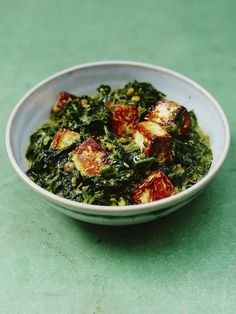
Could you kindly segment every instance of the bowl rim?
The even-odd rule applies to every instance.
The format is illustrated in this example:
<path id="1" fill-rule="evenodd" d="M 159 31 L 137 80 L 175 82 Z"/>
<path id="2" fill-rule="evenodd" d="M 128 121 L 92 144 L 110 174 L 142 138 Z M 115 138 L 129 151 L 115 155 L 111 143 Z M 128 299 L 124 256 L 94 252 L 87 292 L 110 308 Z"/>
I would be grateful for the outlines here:
<path id="1" fill-rule="evenodd" d="M 206 90 L 194 81 L 181 74 L 169 69 L 159 66 L 151 64 L 133 61 L 115 61 L 100 61 L 87 63 L 74 66 L 63 70 L 56 73 L 41 81 L 30 89 L 17 103 L 10 115 L 7 124 L 5 136 L 5 142 L 8 156 L 13 167 L 22 180 L 35 191 L 45 198 L 54 203 L 65 208 L 69 207 L 78 212 L 99 215 L 110 215 L 114 216 L 119 215 L 136 215 L 144 212 L 148 213 L 154 210 L 160 209 L 178 204 L 189 197 L 191 195 L 202 189 L 213 177 L 218 171 L 222 165 L 227 155 L 230 144 L 230 128 L 224 111 L 214 97 Z M 224 129 L 224 145 L 222 153 L 218 161 L 203 178 L 191 187 L 179 193 L 164 199 L 148 203 L 142 204 L 119 206 L 86 204 L 70 200 L 57 195 L 42 188 L 28 178 L 28 177 L 21 169 L 15 160 L 11 145 L 11 137 L 12 125 L 18 111 L 30 95 L 45 84 L 65 74 L 91 67 L 103 67 L 106 66 L 125 66 L 138 67 L 150 70 L 157 71 L 173 76 L 178 79 L 182 80 L 191 85 L 209 99 L 220 115 Z"/>

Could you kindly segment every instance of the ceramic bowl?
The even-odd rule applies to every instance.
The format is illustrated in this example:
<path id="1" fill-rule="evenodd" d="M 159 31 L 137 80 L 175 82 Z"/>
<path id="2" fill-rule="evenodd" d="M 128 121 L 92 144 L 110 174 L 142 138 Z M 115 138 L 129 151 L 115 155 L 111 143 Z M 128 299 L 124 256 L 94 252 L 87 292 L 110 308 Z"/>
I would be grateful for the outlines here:
<path id="1" fill-rule="evenodd" d="M 28 186 L 51 203 L 58 210 L 74 218 L 91 223 L 113 225 L 135 224 L 153 220 L 168 214 L 183 206 L 199 195 L 220 168 L 227 154 L 230 141 L 230 135 L 228 123 L 224 113 L 217 101 L 203 88 L 196 83 L 182 75 L 167 69 L 157 66 L 134 62 L 124 61 L 94 62 L 67 69 L 48 78 L 33 88 L 18 102 L 9 119 L 6 132 L 6 146 L 11 163 L 18 174 Z M 101 84 L 108 84 L 114 87 L 119 87 L 134 79 L 150 83 L 157 88 L 165 93 L 167 97 L 180 103 L 188 109 L 193 109 L 203 130 L 209 135 L 213 154 L 213 161 L 209 173 L 195 185 L 180 193 L 165 199 L 145 204 L 122 206 L 110 206 L 90 205 L 68 200 L 48 192 L 37 185 L 26 176 L 27 162 L 25 155 L 26 148 L 31 134 L 46 121 L 49 116 L 51 107 L 60 91 L 65 90 L 73 94 L 94 94 L 97 87 Z"/>

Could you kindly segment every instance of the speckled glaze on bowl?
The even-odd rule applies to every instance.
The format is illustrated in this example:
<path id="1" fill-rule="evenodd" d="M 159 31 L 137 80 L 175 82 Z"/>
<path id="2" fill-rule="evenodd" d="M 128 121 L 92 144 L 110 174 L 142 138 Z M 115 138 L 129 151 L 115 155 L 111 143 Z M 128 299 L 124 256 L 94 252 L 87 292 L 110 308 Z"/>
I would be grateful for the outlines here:
<path id="1" fill-rule="evenodd" d="M 166 215 L 188 203 L 200 193 L 214 176 L 221 166 L 227 154 L 230 141 L 230 135 L 228 123 L 224 113 L 217 101 L 203 88 L 191 80 L 173 71 L 153 65 L 127 61 L 110 61 L 85 64 L 73 67 L 56 74 L 45 80 L 33 88 L 18 102 L 9 119 L 6 131 L 6 145 L 9 158 L 18 175 L 37 193 L 52 203 L 56 209 L 74 218 L 91 223 L 111 225 L 124 225 L 140 223 L 150 221 Z M 167 97 L 180 103 L 188 109 L 194 109 L 200 125 L 206 133 L 210 136 L 211 146 L 213 153 L 213 162 L 209 173 L 195 185 L 180 193 L 165 199 L 145 204 L 122 206 L 110 206 L 90 205 L 68 200 L 53 194 L 43 189 L 31 181 L 26 175 L 27 164 L 25 153 L 29 140 L 30 135 L 49 117 L 51 107 L 60 91 L 65 90 L 73 94 L 94 94 L 99 84 L 108 84 L 114 87 L 119 87 L 134 79 L 151 83 L 157 88 L 165 93 Z"/>

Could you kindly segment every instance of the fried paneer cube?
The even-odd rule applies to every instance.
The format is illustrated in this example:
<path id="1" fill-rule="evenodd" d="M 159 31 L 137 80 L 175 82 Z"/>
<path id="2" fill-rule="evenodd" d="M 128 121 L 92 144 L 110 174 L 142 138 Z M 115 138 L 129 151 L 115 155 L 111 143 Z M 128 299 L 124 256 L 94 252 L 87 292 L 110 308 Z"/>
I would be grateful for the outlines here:
<path id="1" fill-rule="evenodd" d="M 171 149 L 172 145 L 172 136 L 164 129 L 157 123 L 150 121 L 143 121 L 135 125 L 134 136 L 134 140 L 141 150 L 145 155 L 149 155 L 156 156 L 159 162 L 164 163 L 170 160 L 172 155 Z"/>
<path id="2" fill-rule="evenodd" d="M 189 113 L 186 108 L 172 101 L 165 99 L 161 99 L 163 100 L 158 101 L 155 107 L 151 112 L 146 115 L 145 120 L 156 122 L 165 129 L 169 132 L 174 135 L 185 136 L 191 131 L 191 118 Z"/>
<path id="3" fill-rule="evenodd" d="M 88 138 L 80 145 L 76 148 L 74 153 L 72 159 L 74 162 L 76 169 L 79 170 L 82 175 L 86 176 L 90 176 L 99 175 L 102 169 L 110 164 L 110 161 L 108 155 L 96 140 L 92 138 Z"/>
<path id="4" fill-rule="evenodd" d="M 67 147 L 71 145 L 75 140 L 79 140 L 80 138 L 80 134 L 76 132 L 72 131 L 69 130 L 64 128 L 59 128 L 61 129 L 58 129 L 52 141 L 51 146 L 52 149 L 62 149 Z"/>
<path id="5" fill-rule="evenodd" d="M 135 204 L 139 204 L 151 202 L 159 200 L 170 196 L 176 193 L 173 185 L 169 179 L 164 173 L 164 172 L 160 170 L 155 170 L 157 171 L 152 171 L 147 178 L 146 178 L 137 186 L 133 192 L 132 199 Z"/>
<path id="6" fill-rule="evenodd" d="M 78 97 L 67 92 L 63 91 L 64 92 L 60 92 L 57 98 L 57 100 L 55 104 L 53 105 L 52 112 L 55 113 L 56 113 L 64 109 L 69 102 L 74 99 L 78 98 Z"/>
<path id="7" fill-rule="evenodd" d="M 109 103 L 108 102 L 107 107 L 112 113 L 112 124 L 114 132 L 119 136 L 125 137 L 126 136 L 132 135 L 134 131 L 134 125 L 137 119 L 138 113 L 136 106 L 132 105 L 128 105 L 119 103 L 113 104 L 114 103 Z"/>

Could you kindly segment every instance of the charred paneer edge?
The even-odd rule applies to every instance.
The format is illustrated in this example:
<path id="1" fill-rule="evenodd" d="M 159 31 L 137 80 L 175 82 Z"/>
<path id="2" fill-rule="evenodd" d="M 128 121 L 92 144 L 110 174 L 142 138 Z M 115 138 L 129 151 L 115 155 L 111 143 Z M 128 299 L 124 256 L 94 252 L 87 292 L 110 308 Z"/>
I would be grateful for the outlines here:
<path id="1" fill-rule="evenodd" d="M 96 140 L 92 138 L 88 138 L 80 145 L 75 149 L 72 159 L 74 162 L 76 168 L 82 175 L 86 176 L 99 175 L 102 169 L 110 164 L 110 159 L 109 161 L 108 155 L 102 148 Z"/>
<path id="2" fill-rule="evenodd" d="M 157 123 L 150 121 L 144 121 L 136 124 L 134 132 L 134 140 L 139 147 L 142 152 L 146 155 L 151 155 L 157 158 L 159 163 L 165 163 L 171 160 L 171 150 L 172 136 L 164 129 Z"/>
<path id="3" fill-rule="evenodd" d="M 125 137 L 126 136 L 132 135 L 134 131 L 134 125 L 137 119 L 138 115 L 138 110 L 136 106 L 132 106 L 124 104 L 120 104 L 108 103 L 107 106 L 110 111 L 111 109 L 112 115 L 112 121 L 113 131 L 114 131 L 116 135 Z"/>
<path id="4" fill-rule="evenodd" d="M 174 194 L 175 190 L 173 185 L 166 175 L 160 170 L 155 170 L 157 171 L 152 171 L 134 190 L 132 198 L 135 204 L 147 203 L 150 202 L 168 197 Z"/>
<path id="5" fill-rule="evenodd" d="M 60 92 L 60 94 L 58 96 L 56 103 L 53 105 L 52 110 L 53 113 L 56 113 L 63 110 L 68 103 L 72 100 L 78 97 L 67 92 L 63 91 L 64 92 Z"/>
<path id="6" fill-rule="evenodd" d="M 64 91 L 59 94 L 52 108 L 49 120 L 31 136 L 26 156 L 29 161 L 29 167 L 27 174 L 33 181 L 47 190 L 66 198 L 85 203 L 103 205 L 118 205 L 141 204 L 156 201 L 173 195 L 191 186 L 200 180 L 209 170 L 212 160 L 212 154 L 209 144 L 209 138 L 203 133 L 198 124 L 195 114 L 187 109 L 182 105 L 166 98 L 164 94 L 156 89 L 149 83 L 133 81 L 121 88 L 113 89 L 107 85 L 98 86 L 97 94 L 93 96 L 83 95 L 78 96 Z"/>
<path id="7" fill-rule="evenodd" d="M 184 136 L 188 134 L 191 130 L 191 118 L 189 113 L 186 108 L 180 105 L 175 102 L 165 99 L 161 99 L 161 100 L 157 102 L 156 106 L 146 115 L 145 120 L 147 120 L 155 122 L 174 135 Z"/>
<path id="8" fill-rule="evenodd" d="M 80 138 L 80 134 L 76 132 L 68 130 L 64 128 L 59 128 L 54 136 L 52 141 L 51 144 L 51 148 L 54 149 L 62 149 L 71 145 L 75 140 L 79 140 Z"/>

